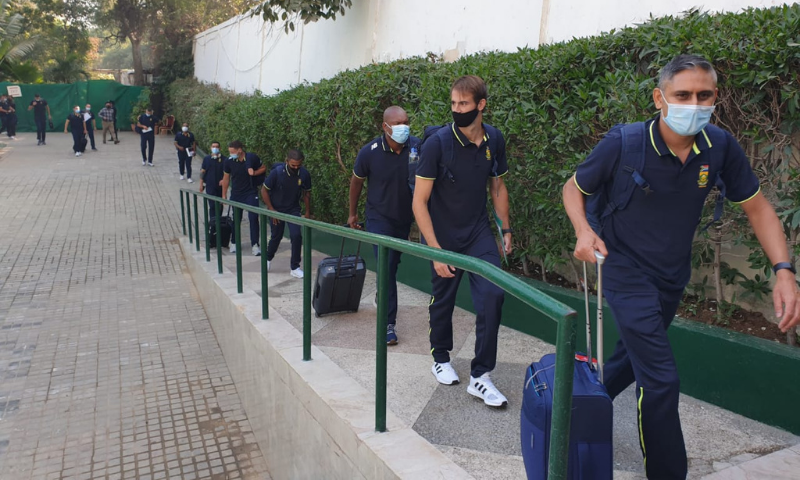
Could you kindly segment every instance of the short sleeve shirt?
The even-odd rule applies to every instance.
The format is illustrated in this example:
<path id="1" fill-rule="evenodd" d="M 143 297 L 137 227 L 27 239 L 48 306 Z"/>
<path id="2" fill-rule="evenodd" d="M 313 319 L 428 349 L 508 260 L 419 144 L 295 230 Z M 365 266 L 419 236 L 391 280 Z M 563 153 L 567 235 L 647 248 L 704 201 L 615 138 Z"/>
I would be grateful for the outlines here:
<path id="1" fill-rule="evenodd" d="M 284 164 L 280 164 L 271 170 L 264 183 L 270 197 L 270 200 L 273 206 L 277 211 L 287 213 L 292 213 L 300 210 L 300 200 L 305 191 L 311 191 L 311 177 L 309 172 L 303 167 L 300 168 L 297 174 L 293 174 Z"/>
<path id="2" fill-rule="evenodd" d="M 203 180 L 205 183 L 205 189 L 207 194 L 221 196 L 222 187 L 219 184 L 223 177 L 223 168 L 227 158 L 221 155 L 220 155 L 215 158 L 211 155 L 207 155 L 203 160 L 201 168 L 204 172 L 203 176 Z"/>
<path id="3" fill-rule="evenodd" d="M 412 196 L 408 181 L 409 177 L 409 153 L 411 148 L 419 148 L 420 140 L 412 135 L 408 140 L 399 154 L 395 153 L 388 144 L 384 135 L 375 139 L 361 149 L 356 158 L 353 174 L 358 178 L 367 179 L 367 188 L 366 217 L 368 221 L 373 220 L 383 220 L 399 226 L 410 225 L 413 219 L 412 206 Z"/>
<path id="4" fill-rule="evenodd" d="M 77 115 L 73 113 L 68 116 L 67 119 L 69 122 L 70 128 L 72 132 L 76 132 L 83 133 L 84 129 L 84 118 L 82 113 L 78 113 Z"/>
<path id="5" fill-rule="evenodd" d="M 187 131 L 185 135 L 182 131 L 175 135 L 174 141 L 180 146 L 186 148 L 192 147 L 195 142 L 195 138 L 193 133 Z"/>
<path id="6" fill-rule="evenodd" d="M 505 141 L 499 130 L 492 128 L 491 132 L 484 126 L 486 132 L 480 146 L 470 142 L 454 124 L 450 124 L 429 137 L 421 146 L 420 157 L 416 177 L 434 181 L 429 204 L 429 210 L 436 238 L 443 248 L 458 252 L 463 251 L 484 235 L 492 235 L 487 210 L 487 190 L 489 178 L 500 177 L 508 173 Z M 442 158 L 442 142 L 451 142 L 453 155 L 448 159 Z"/>
<path id="7" fill-rule="evenodd" d="M 227 158 L 223 164 L 223 171 L 230 175 L 231 198 L 237 200 L 242 200 L 243 198 L 256 195 L 256 189 L 253 182 L 253 177 L 248 174 L 248 164 L 246 158 L 235 158 L 237 159 Z"/>
<path id="8" fill-rule="evenodd" d="M 156 121 L 155 117 L 151 115 L 149 117 L 145 114 L 141 114 L 138 120 L 138 123 L 147 127 L 154 128 L 157 122 Z M 154 130 L 149 131 L 151 132 L 147 132 L 147 134 L 154 133 Z"/>
<path id="9" fill-rule="evenodd" d="M 627 208 L 616 211 L 605 219 L 600 234 L 609 251 L 604 267 L 604 286 L 610 290 L 637 291 L 651 284 L 663 290 L 682 290 L 688 282 L 691 272 L 691 248 L 706 198 L 720 175 L 726 186 L 726 198 L 735 203 L 742 203 L 754 197 L 759 191 L 759 183 L 742 148 L 730 133 L 710 124 L 696 136 L 694 145 L 685 163 L 681 162 L 667 146 L 659 132 L 659 116 L 645 123 L 645 161 L 642 176 L 650 186 L 651 194 L 636 187 Z M 574 182 L 584 194 L 608 195 L 622 149 L 622 137 L 618 130 L 608 134 L 594 149 L 583 163 L 578 166 Z"/>
<path id="10" fill-rule="evenodd" d="M 254 153 L 250 152 L 246 152 L 246 161 L 248 168 L 252 168 L 253 170 L 257 170 L 262 167 L 263 164 L 259 156 Z M 266 172 L 258 175 L 253 176 L 252 180 L 254 187 L 262 185 L 264 183 L 266 176 Z"/>
<path id="11" fill-rule="evenodd" d="M 39 101 L 33 100 L 30 105 L 33 106 L 34 117 L 40 119 L 45 118 L 46 114 L 46 109 L 48 104 L 46 100 L 40 99 Z"/>

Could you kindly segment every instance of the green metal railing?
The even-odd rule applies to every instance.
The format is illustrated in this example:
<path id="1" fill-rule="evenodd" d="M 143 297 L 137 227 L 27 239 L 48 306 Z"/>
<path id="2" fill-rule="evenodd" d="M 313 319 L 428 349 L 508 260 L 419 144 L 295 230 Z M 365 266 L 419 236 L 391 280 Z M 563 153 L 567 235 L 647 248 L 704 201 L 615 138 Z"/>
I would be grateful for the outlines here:
<path id="1" fill-rule="evenodd" d="M 311 283 L 312 271 L 311 258 L 313 230 L 378 246 L 378 277 L 376 349 L 376 400 L 375 409 L 376 431 L 386 432 L 386 388 L 387 354 L 386 334 L 388 306 L 384 292 L 388 289 L 389 251 L 393 250 L 429 260 L 442 262 L 460 269 L 480 275 L 531 307 L 541 312 L 557 322 L 555 381 L 549 459 L 549 480 L 566 480 L 569 443 L 577 320 L 577 312 L 499 268 L 479 259 L 411 242 L 303 218 L 227 200 L 188 189 L 180 189 L 183 232 L 196 247 L 196 251 L 200 251 L 197 197 L 213 201 L 216 216 L 216 232 L 220 231 L 223 205 L 233 206 L 236 254 L 236 271 L 238 292 L 243 293 L 241 236 L 240 221 L 243 211 L 259 214 L 261 247 L 266 249 L 266 221 L 270 217 L 302 226 L 303 244 L 304 293 L 303 298 L 303 361 L 311 361 Z M 265 250 L 261 257 L 262 301 L 262 318 L 268 319 L 268 274 Z M 216 235 L 217 263 L 219 274 L 223 273 L 220 235 Z M 208 214 L 205 216 L 206 261 L 210 262 Z M 190 196 L 194 197 L 194 225 L 192 221 Z"/>

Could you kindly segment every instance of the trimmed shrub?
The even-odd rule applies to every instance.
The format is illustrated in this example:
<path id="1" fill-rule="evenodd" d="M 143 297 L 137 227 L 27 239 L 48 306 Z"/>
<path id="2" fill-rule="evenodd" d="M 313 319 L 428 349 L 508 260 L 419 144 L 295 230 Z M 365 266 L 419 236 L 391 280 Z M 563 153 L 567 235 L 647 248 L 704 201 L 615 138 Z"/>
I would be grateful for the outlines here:
<path id="1" fill-rule="evenodd" d="M 425 126 L 450 121 L 449 90 L 452 80 L 465 73 L 483 76 L 490 89 L 485 121 L 499 128 L 507 138 L 510 169 L 507 179 L 511 202 L 511 221 L 516 230 L 516 260 L 534 259 L 547 269 L 570 263 L 574 234 L 561 205 L 561 187 L 606 131 L 616 123 L 642 120 L 657 114 L 651 98 L 659 68 L 679 53 L 701 54 L 713 62 L 719 74 L 720 98 L 713 122 L 733 132 L 749 154 L 767 196 L 777 204 L 789 235 L 796 240 L 800 222 L 800 210 L 790 199 L 800 197 L 796 171 L 798 131 L 800 127 L 800 4 L 768 9 L 748 9 L 742 13 L 711 15 L 693 9 L 678 17 L 657 18 L 637 27 L 614 30 L 603 35 L 508 53 L 490 52 L 467 56 L 454 63 L 442 63 L 434 55 L 366 66 L 313 84 L 303 84 L 272 96 L 232 94 L 192 80 L 178 80 L 169 88 L 169 102 L 179 122 L 188 121 L 202 144 L 239 139 L 267 163 L 281 161 L 289 148 L 302 148 L 314 180 L 314 213 L 318 219 L 342 224 L 347 216 L 347 189 L 357 150 L 379 134 L 384 108 L 397 104 L 408 110 L 413 134 L 420 135 Z M 739 208 L 727 207 L 724 231 L 726 242 L 749 244 L 754 240 Z M 695 266 L 710 264 L 713 243 L 705 236 L 695 250 Z M 768 262 L 759 248 L 753 248 L 752 264 L 767 273 Z"/>

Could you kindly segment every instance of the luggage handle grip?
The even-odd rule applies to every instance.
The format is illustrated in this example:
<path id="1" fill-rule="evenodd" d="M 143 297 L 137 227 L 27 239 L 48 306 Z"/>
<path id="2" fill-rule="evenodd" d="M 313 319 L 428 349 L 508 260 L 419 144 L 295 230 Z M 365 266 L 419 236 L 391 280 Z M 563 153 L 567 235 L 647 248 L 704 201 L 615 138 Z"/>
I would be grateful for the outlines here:
<path id="1" fill-rule="evenodd" d="M 335 279 L 339 279 L 341 275 L 340 274 L 341 265 L 343 260 L 345 242 L 346 238 L 344 236 L 342 239 L 340 251 L 335 272 Z M 361 241 L 358 241 L 357 248 L 354 271 L 357 269 L 358 262 L 360 255 Z M 349 224 L 344 224 L 342 227 L 349 228 Z"/>
<path id="2" fill-rule="evenodd" d="M 597 265 L 597 309 L 596 313 L 597 319 L 597 361 L 599 377 L 600 382 L 603 383 L 603 341 L 604 337 L 603 324 L 603 306 L 602 283 L 602 267 L 606 257 L 598 251 L 594 251 Z M 585 308 L 586 310 L 586 331 L 587 357 L 590 369 L 593 369 L 594 363 L 592 353 L 592 346 L 590 316 L 589 293 L 588 279 L 586 262 L 583 262 Z"/>

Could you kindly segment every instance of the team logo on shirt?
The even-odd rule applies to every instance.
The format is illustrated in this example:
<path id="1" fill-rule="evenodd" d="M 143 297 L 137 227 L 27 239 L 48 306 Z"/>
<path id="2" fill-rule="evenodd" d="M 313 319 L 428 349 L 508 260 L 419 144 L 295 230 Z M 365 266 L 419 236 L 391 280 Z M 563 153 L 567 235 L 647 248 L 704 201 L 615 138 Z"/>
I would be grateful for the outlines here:
<path id="1" fill-rule="evenodd" d="M 487 161 L 491 161 L 491 153 L 490 149 L 487 144 L 486 153 L 486 159 Z"/>
<path id="2" fill-rule="evenodd" d="M 302 181 L 300 181 L 302 180 L 298 178 L 297 182 L 298 186 L 301 186 Z"/>
<path id="3" fill-rule="evenodd" d="M 701 165 L 698 178 L 698 188 L 706 188 L 708 183 L 709 169 L 709 165 Z"/>

